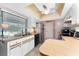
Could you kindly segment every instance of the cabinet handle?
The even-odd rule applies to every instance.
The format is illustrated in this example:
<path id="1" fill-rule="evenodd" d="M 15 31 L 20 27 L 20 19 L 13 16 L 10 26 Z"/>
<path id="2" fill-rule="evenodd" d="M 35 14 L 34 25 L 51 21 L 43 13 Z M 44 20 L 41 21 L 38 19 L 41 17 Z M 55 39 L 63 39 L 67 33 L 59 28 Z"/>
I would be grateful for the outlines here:
<path id="1" fill-rule="evenodd" d="M 11 50 L 19 46 L 21 46 L 21 41 L 20 43 L 16 43 L 16 44 L 10 46 L 10 50 Z"/>

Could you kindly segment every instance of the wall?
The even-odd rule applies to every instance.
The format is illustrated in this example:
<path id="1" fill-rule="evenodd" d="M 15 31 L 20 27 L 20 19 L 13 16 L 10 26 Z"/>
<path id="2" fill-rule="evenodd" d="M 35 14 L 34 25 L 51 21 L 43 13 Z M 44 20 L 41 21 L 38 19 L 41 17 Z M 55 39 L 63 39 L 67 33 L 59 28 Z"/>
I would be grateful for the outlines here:
<path id="1" fill-rule="evenodd" d="M 74 19 L 77 19 L 77 14 L 76 9 L 77 9 L 75 5 L 74 3 L 68 12 L 65 17 L 65 21 L 69 15 L 70 16 L 73 18 L 72 23 L 74 22 Z"/>
<path id="2" fill-rule="evenodd" d="M 27 19 L 28 25 L 27 23 L 28 28 L 35 27 L 36 27 L 35 23 L 36 23 L 35 19 L 31 17 L 28 17 L 28 21 Z"/>
<path id="3" fill-rule="evenodd" d="M 36 27 L 36 32 L 39 33 L 40 33 L 40 24 L 36 24 L 38 22 L 39 23 L 39 20 L 34 17 L 30 17 L 32 16 L 28 17 L 27 22 L 27 29 L 28 27 L 27 31 L 29 32 L 29 29 L 32 29 L 32 27 Z"/>
<path id="4" fill-rule="evenodd" d="M 36 22 L 40 22 L 35 18 L 30 16 L 29 18 L 28 16 L 27 23 L 27 28 L 28 28 L 27 30 L 29 33 L 31 28 L 32 30 L 32 27 L 37 27 L 36 24 Z"/>
<path id="5" fill-rule="evenodd" d="M 53 34 L 53 39 L 59 39 L 59 37 L 61 30 L 62 29 L 64 20 L 62 22 L 62 19 L 58 19 L 54 20 L 51 20 L 52 24 L 48 27 L 46 27 L 52 31 L 50 32 L 51 34 L 48 33 L 48 36 Z M 46 21 L 42 22 L 43 25 L 44 23 L 44 25 L 48 23 L 44 22 Z M 43 28 L 41 31 L 43 36 L 43 31 L 42 33 L 43 30 Z M 53 26 L 53 31 L 52 29 Z M 44 39 L 43 38 L 43 40 L 44 40 Z"/>
<path id="6" fill-rule="evenodd" d="M 66 15 L 64 20 L 66 20 L 67 17 L 70 16 L 72 17 L 72 23 L 71 24 L 79 23 L 79 4 L 76 3 L 75 5 L 74 3 Z M 78 31 L 79 31 L 79 27 L 75 27 L 75 30 Z M 74 28 L 74 27 L 73 26 L 73 28 Z"/>
<path id="7" fill-rule="evenodd" d="M 60 37 L 61 32 L 63 25 L 64 21 L 61 20 L 63 19 L 59 19 L 55 20 L 55 39 L 59 39 Z"/>

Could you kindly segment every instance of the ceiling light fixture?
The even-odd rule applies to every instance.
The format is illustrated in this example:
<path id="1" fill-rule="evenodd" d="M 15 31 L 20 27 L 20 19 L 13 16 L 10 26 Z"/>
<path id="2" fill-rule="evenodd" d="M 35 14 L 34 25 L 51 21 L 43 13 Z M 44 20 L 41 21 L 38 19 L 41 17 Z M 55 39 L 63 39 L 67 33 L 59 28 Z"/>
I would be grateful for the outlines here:
<path id="1" fill-rule="evenodd" d="M 41 12 L 44 14 L 48 14 L 49 12 L 46 6 L 44 5 L 43 4 L 44 11 Z"/>
<path id="2" fill-rule="evenodd" d="M 43 12 L 42 10 L 42 14 L 48 14 L 50 12 L 48 10 L 44 10 Z"/>

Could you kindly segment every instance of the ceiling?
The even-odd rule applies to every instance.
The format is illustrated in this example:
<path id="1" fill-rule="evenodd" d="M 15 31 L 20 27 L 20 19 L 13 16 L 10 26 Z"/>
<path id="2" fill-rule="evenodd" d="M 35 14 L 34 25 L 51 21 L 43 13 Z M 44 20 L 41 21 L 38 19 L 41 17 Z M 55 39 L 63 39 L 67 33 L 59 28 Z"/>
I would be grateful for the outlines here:
<path id="1" fill-rule="evenodd" d="M 63 15 L 65 15 L 67 12 L 69 8 L 68 8 L 70 6 L 70 4 L 67 4 L 67 5 L 63 3 L 50 3 L 50 4 L 49 3 L 0 3 L 0 8 L 2 8 L 5 9 L 9 11 L 10 10 L 10 11 L 15 11 L 13 13 L 16 13 L 20 15 L 20 14 L 23 15 L 25 18 L 27 15 L 28 17 L 35 17 L 36 19 L 39 19 L 40 21 L 51 20 L 58 18 L 62 16 L 64 17 Z M 43 5 L 45 5 L 49 11 L 52 11 L 49 14 L 43 14 L 41 11 L 44 11 Z M 65 6 L 66 5 L 66 6 Z M 67 11 L 66 10 L 67 10 Z M 65 11 L 66 11 L 66 12 Z"/>
<path id="2" fill-rule="evenodd" d="M 36 18 L 37 18 L 43 21 L 44 20 L 52 20 L 56 18 L 59 18 L 62 13 L 62 11 L 64 7 L 64 3 L 49 3 L 51 4 L 47 3 L 39 3 L 37 4 L 31 4 L 26 7 L 26 10 L 36 16 Z M 50 12 L 48 14 L 44 14 L 40 11 L 44 11 L 44 9 L 43 5 L 44 5 L 48 8 L 46 9 Z"/>
<path id="3" fill-rule="evenodd" d="M 52 11 L 56 10 L 55 9 L 55 4 L 53 3 L 54 4 L 50 3 L 37 3 L 33 4 L 38 8 L 39 11 L 44 11 L 44 6 L 43 8 L 44 4 L 47 8 L 47 10 Z"/>
<path id="4" fill-rule="evenodd" d="M 4 10 L 9 12 L 10 10 L 10 14 L 12 11 L 12 13 L 24 16 L 25 17 L 27 17 L 28 15 L 28 17 L 32 15 L 28 12 L 27 12 L 25 7 L 31 4 L 32 3 L 0 3 L 0 8 L 4 9 Z"/>

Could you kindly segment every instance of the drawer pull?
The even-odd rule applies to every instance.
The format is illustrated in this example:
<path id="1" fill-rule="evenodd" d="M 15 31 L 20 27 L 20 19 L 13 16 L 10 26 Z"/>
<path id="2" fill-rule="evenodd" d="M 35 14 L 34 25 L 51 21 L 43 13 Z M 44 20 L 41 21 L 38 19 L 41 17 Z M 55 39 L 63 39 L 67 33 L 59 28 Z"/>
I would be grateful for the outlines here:
<path id="1" fill-rule="evenodd" d="M 21 46 L 21 43 L 18 43 L 10 46 L 10 50 L 11 50 L 19 46 Z"/>

